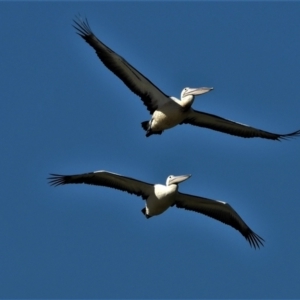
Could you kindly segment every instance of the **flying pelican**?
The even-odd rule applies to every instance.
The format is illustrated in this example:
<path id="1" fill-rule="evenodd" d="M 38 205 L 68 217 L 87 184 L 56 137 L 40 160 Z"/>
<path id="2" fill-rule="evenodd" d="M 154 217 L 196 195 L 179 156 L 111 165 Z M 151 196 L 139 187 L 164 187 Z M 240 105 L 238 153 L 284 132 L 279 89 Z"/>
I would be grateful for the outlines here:
<path id="1" fill-rule="evenodd" d="M 145 121 L 141 123 L 143 128 L 146 132 L 146 138 L 153 134 L 160 134 L 165 130 L 173 127 L 179 124 L 189 124 L 214 130 L 229 134 L 246 138 L 259 137 L 267 139 L 276 140 L 284 139 L 293 136 L 300 135 L 300 130 L 286 134 L 280 134 L 272 133 L 251 127 L 247 125 L 228 120 L 214 115 L 194 110 L 192 106 L 195 96 L 202 95 L 214 89 L 210 87 L 193 88 L 185 87 L 181 93 L 181 100 L 174 97 L 169 97 L 144 76 L 124 59 L 99 40 L 93 33 L 86 18 L 85 22 L 79 17 L 74 21 L 75 25 L 73 25 L 77 32 L 96 52 L 98 56 L 105 66 L 123 81 L 126 86 L 134 93 L 139 96 L 152 116 L 151 121 Z"/>
<path id="2" fill-rule="evenodd" d="M 263 245 L 264 239 L 252 231 L 231 206 L 223 201 L 218 201 L 196 196 L 180 193 L 178 190 L 178 184 L 188 179 L 192 175 L 187 175 L 175 176 L 171 175 L 167 177 L 166 185 L 148 183 L 128 177 L 102 170 L 83 174 L 73 175 L 64 175 L 52 174 L 48 179 L 50 185 L 55 186 L 76 183 L 74 184 L 82 183 L 94 185 L 104 186 L 116 189 L 140 196 L 147 202 L 141 212 L 148 218 L 161 214 L 171 206 L 176 206 L 176 207 L 201 213 L 231 226 L 240 232 L 254 248 L 258 248 Z"/>

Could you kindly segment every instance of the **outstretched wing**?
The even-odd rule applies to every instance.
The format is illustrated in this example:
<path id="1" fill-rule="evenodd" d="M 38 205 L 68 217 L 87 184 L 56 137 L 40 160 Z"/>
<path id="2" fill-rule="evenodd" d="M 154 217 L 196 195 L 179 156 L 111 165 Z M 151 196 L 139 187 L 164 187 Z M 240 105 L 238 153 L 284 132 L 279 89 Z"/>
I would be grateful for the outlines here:
<path id="1" fill-rule="evenodd" d="M 96 52 L 98 56 L 105 66 L 123 81 L 124 83 L 132 92 L 141 97 L 142 100 L 151 114 L 159 107 L 170 101 L 168 96 L 166 95 L 149 80 L 133 67 L 127 61 L 112 50 L 99 40 L 93 33 L 88 23 L 87 18 L 85 21 L 78 17 L 74 21 L 75 25 L 73 25 L 77 32 Z"/>
<path id="2" fill-rule="evenodd" d="M 287 134 L 280 134 L 272 133 L 251 127 L 247 125 L 222 118 L 218 116 L 198 111 L 191 109 L 189 114 L 183 122 L 184 123 L 207 128 L 229 134 L 246 138 L 250 138 L 257 137 L 274 140 L 278 140 L 285 139 L 291 137 L 300 135 L 300 130 Z"/>
<path id="3" fill-rule="evenodd" d="M 239 231 L 254 248 L 258 248 L 263 245 L 264 239 L 252 231 L 236 212 L 230 205 L 224 202 L 209 199 L 180 193 L 178 192 L 176 199 L 175 204 L 178 208 L 182 208 L 200 213 L 215 219 L 233 227 L 234 228 Z"/>
<path id="4" fill-rule="evenodd" d="M 105 171 L 97 171 L 95 172 L 87 173 L 75 175 L 67 175 L 49 174 L 52 176 L 48 178 L 50 185 L 55 186 L 69 184 L 76 184 L 83 183 L 87 184 L 94 185 L 104 186 L 116 189 L 140 196 L 144 199 L 148 198 L 150 194 L 154 192 L 154 185 L 147 183 L 131 178 L 123 176 L 113 173 Z"/>

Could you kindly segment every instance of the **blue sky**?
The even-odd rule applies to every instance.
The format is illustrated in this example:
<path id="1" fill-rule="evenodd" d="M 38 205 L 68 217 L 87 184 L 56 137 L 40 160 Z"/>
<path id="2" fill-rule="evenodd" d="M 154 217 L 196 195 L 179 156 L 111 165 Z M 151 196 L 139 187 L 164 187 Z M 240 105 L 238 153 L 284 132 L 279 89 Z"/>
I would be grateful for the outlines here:
<path id="1" fill-rule="evenodd" d="M 214 91 L 194 100 L 194 108 L 276 133 L 288 133 L 300 128 L 299 82 L 300 78 L 300 4 L 296 2 L 212 3 L 205 2 L 103 3 L 97 2 L 13 3 L 5 2 L 0 4 L 1 43 L 0 47 L 1 185 L 0 235 L 1 245 L 0 297 L 7 298 L 137 298 L 265 298 L 300 297 L 300 251 L 299 233 L 300 187 L 300 138 L 279 142 L 256 139 L 243 139 L 205 129 L 184 125 L 165 131 L 163 135 L 147 138 L 139 123 L 151 118 L 142 102 L 116 77 L 101 64 L 94 52 L 75 32 L 71 25 L 76 13 L 86 16 L 95 34 L 106 44 L 124 57 L 166 93 L 178 97 L 183 87 L 214 86 Z M 49 173 L 77 174 L 97 170 L 107 170 L 153 183 L 164 183 L 168 175 L 192 174 L 191 178 L 180 185 L 180 191 L 228 202 L 254 231 L 265 239 L 265 247 L 254 251 L 239 233 L 230 227 L 199 214 L 172 208 L 160 216 L 146 220 L 140 211 L 145 205 L 140 198 L 108 188 L 80 185 L 73 185 L 54 188 L 49 186 L 46 179 Z"/>

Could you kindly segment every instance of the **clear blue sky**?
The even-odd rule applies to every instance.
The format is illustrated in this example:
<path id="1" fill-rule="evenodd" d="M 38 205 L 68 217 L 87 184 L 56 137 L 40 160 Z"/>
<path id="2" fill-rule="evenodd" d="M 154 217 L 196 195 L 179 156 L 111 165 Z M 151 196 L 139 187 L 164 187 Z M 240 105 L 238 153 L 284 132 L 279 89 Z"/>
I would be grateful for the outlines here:
<path id="1" fill-rule="evenodd" d="M 300 243 L 299 239 L 300 219 L 300 138 L 281 142 L 258 139 L 243 139 L 205 129 L 185 125 L 166 131 L 160 136 L 146 137 L 139 123 L 150 118 L 145 106 L 122 82 L 102 65 L 93 51 L 75 32 L 71 21 L 77 13 L 87 17 L 94 33 L 110 47 L 123 56 L 167 94 L 178 97 L 184 87 L 214 86 L 214 91 L 195 100 L 194 108 L 276 133 L 288 133 L 300 128 L 299 82 L 300 78 L 300 3 L 236 3 L 187 3 L 96 3 L 9 3 L 0 3 L 0 80 L 1 153 L 0 248 L 0 297 L 9 298 L 92 298 L 155 298 L 227 298 L 240 297 L 249 298 L 300 297 Z M 192 174 L 191 178 L 180 185 L 180 191 L 229 202 L 252 229 L 266 240 L 265 247 L 254 251 L 239 233 L 230 227 L 199 214 L 172 208 L 160 216 L 146 220 L 140 211 L 145 204 L 140 198 L 108 188 L 80 185 L 50 187 L 46 179 L 49 173 L 77 174 L 97 170 L 107 170 L 153 183 L 164 183 L 168 175 Z"/>

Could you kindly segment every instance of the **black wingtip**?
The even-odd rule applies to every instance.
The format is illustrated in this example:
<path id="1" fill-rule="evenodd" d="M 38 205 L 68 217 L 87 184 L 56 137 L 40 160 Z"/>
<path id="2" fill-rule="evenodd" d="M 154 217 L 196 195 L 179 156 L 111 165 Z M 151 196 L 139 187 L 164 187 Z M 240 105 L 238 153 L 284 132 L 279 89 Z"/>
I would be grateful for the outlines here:
<path id="1" fill-rule="evenodd" d="M 288 134 L 278 135 L 278 136 L 276 140 L 280 141 L 285 140 L 289 140 L 287 139 L 293 138 L 299 136 L 300 136 L 300 130 L 298 130 L 296 131 Z"/>
<path id="2" fill-rule="evenodd" d="M 255 233 L 250 229 L 249 230 L 246 236 L 245 237 L 248 242 L 249 242 L 250 246 L 254 248 L 254 249 L 258 249 L 262 246 L 264 246 L 264 244 L 262 244 L 266 241 L 264 239 Z"/>
<path id="3" fill-rule="evenodd" d="M 83 19 L 79 13 L 73 20 L 73 22 L 76 24 L 71 25 L 77 30 L 77 34 L 84 38 L 87 36 L 91 35 L 93 34 L 89 24 L 87 18 Z"/>
<path id="4" fill-rule="evenodd" d="M 49 180 L 49 184 L 52 186 L 54 186 L 63 185 L 67 183 L 67 176 L 63 175 L 53 174 L 48 174 L 51 176 L 47 178 Z"/>

